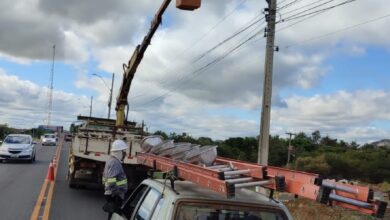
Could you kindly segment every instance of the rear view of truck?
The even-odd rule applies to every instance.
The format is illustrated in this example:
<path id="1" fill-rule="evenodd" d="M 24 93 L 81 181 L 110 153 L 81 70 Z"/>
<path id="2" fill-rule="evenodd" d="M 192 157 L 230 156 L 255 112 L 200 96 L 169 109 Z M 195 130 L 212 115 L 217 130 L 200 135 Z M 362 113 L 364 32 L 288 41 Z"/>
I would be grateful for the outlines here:
<path id="1" fill-rule="evenodd" d="M 109 157 L 112 142 L 117 139 L 122 139 L 128 144 L 127 155 L 124 161 L 124 168 L 128 178 L 129 190 L 138 185 L 146 176 L 146 172 L 144 167 L 139 165 L 134 157 L 136 153 L 141 151 L 140 144 L 143 134 L 143 127 L 138 125 L 134 122 L 128 122 L 120 129 L 115 129 L 115 120 L 78 116 L 78 122 L 73 124 L 71 129 L 73 137 L 69 150 L 68 167 L 68 183 L 69 187 L 73 188 L 81 186 L 96 188 L 102 187 L 102 174 L 104 169 L 105 163 Z"/>

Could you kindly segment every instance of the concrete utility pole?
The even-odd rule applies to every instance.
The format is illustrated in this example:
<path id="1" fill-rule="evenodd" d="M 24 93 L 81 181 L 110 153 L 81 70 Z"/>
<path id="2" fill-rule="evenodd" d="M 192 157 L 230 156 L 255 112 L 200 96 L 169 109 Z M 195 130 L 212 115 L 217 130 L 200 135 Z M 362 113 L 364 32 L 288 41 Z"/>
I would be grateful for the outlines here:
<path id="1" fill-rule="evenodd" d="M 266 42 L 266 51 L 264 71 L 263 97 L 262 102 L 261 120 L 260 131 L 259 144 L 258 159 L 258 163 L 262 165 L 268 165 L 269 145 L 270 116 L 271 108 L 272 86 L 273 59 L 274 51 L 275 25 L 276 10 L 277 0 L 266 0 L 269 7 L 265 11 L 269 13 L 265 15 L 266 22 L 268 22 L 266 30 L 267 41 Z"/>
<path id="2" fill-rule="evenodd" d="M 296 134 L 294 133 L 288 132 L 285 134 L 289 135 L 289 139 L 288 152 L 287 162 L 286 166 L 288 166 L 290 161 L 291 153 L 292 149 L 291 142 L 291 138 L 294 134 L 295 137 Z"/>

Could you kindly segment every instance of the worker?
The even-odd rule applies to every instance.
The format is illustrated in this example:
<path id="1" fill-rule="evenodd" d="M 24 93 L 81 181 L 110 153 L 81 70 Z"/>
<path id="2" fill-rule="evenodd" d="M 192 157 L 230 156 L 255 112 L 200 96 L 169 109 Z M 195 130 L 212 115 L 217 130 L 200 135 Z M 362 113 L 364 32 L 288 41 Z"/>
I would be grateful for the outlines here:
<path id="1" fill-rule="evenodd" d="M 117 140 L 113 141 L 112 147 L 110 151 L 110 156 L 105 165 L 103 176 L 103 181 L 105 188 L 104 196 L 108 202 L 103 206 L 103 210 L 109 213 L 109 220 L 113 212 L 119 212 L 119 209 L 121 206 L 128 188 L 127 183 L 127 178 L 122 166 L 122 163 L 126 155 L 127 144 L 122 140 Z"/>

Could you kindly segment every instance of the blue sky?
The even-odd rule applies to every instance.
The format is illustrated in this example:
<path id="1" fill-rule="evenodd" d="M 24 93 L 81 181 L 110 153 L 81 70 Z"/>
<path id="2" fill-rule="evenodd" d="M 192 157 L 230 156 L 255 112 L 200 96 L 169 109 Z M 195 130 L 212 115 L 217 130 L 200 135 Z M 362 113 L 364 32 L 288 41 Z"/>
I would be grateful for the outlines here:
<path id="1" fill-rule="evenodd" d="M 1 2 L 9 7 L 0 13 L 1 27 L 10 31 L 0 33 L 0 61 L 1 109 L 0 124 L 7 123 L 16 127 L 30 127 L 44 123 L 47 101 L 47 89 L 51 65 L 52 42 L 56 43 L 58 57 L 55 62 L 53 122 L 67 127 L 77 114 L 87 114 L 90 96 L 94 97 L 94 116 L 106 117 L 109 91 L 99 78 L 91 76 L 97 72 L 110 86 L 111 72 L 115 73 L 114 100 L 120 85 L 123 63 L 127 63 L 135 47 L 147 32 L 154 13 L 161 3 L 152 0 L 120 2 L 111 2 L 86 0 L 78 3 L 34 1 L 19 5 L 17 1 Z M 252 0 L 240 1 L 228 0 L 202 1 L 202 7 L 194 12 L 177 11 L 172 4 L 163 18 L 163 27 L 158 30 L 149 47 L 133 81 L 130 95 L 145 94 L 131 101 L 130 119 L 146 122 L 151 130 L 162 130 L 179 133 L 186 132 L 194 136 L 209 136 L 216 139 L 238 136 L 253 136 L 259 132 L 259 128 L 264 59 L 264 40 L 262 32 L 243 47 L 214 64 L 195 79 L 190 72 L 224 55 L 229 50 L 263 27 L 260 22 L 207 54 L 205 58 L 194 64 L 194 59 L 247 25 L 249 21 L 264 16 L 258 13 L 265 7 L 265 2 Z M 346 30 L 344 29 L 390 13 L 390 3 L 379 0 L 359 0 L 296 23 L 282 22 L 276 27 L 285 28 L 276 33 L 276 44 L 280 46 L 280 51 L 275 54 L 275 63 L 271 134 L 283 135 L 287 131 L 312 133 L 314 129 L 348 141 L 355 140 L 362 143 L 390 137 L 390 74 L 390 42 L 388 42 L 390 18 L 386 17 Z M 279 14 L 282 19 L 294 14 L 286 12 L 297 10 L 314 2 L 310 0 L 298 1 L 285 8 L 292 0 L 288 0 L 279 5 Z M 305 40 L 320 36 L 326 37 L 303 44 Z M 336 0 L 322 7 L 343 2 Z M 160 97 L 146 106 L 141 104 Z M 95 4 L 95 10 L 90 10 L 90 4 Z M 23 120 L 24 115 L 29 115 L 28 120 Z M 287 49 L 283 45 L 294 45 Z M 182 82 L 183 77 L 190 80 Z M 27 9 L 32 13 L 26 14 Z M 340 32 L 327 36 L 336 31 Z"/>

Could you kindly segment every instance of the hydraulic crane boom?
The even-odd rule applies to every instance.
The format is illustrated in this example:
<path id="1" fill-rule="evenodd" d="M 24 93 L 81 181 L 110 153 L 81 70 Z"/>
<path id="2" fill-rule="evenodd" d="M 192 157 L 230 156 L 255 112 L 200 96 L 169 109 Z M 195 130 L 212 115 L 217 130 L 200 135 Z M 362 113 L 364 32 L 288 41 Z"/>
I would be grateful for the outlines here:
<path id="1" fill-rule="evenodd" d="M 150 43 L 152 38 L 160 25 L 162 20 L 162 16 L 172 0 L 164 0 L 164 1 L 158 10 L 151 24 L 149 31 L 143 40 L 141 44 L 136 47 L 127 65 L 123 63 L 123 67 L 124 73 L 123 78 L 119 93 L 117 97 L 116 112 L 117 110 L 116 127 L 120 127 L 124 126 L 125 114 L 125 108 L 128 104 L 127 98 L 129 93 L 131 84 L 138 67 L 142 59 L 144 54 Z M 194 10 L 200 7 L 201 0 L 176 0 L 176 7 L 183 10 Z"/>
<path id="2" fill-rule="evenodd" d="M 144 54 L 150 43 L 152 38 L 159 26 L 162 20 L 162 16 L 169 4 L 170 4 L 171 0 L 164 0 L 158 11 L 155 16 L 151 24 L 150 30 L 144 38 L 141 44 L 136 47 L 132 55 L 132 56 L 127 65 L 123 64 L 124 73 L 122 82 L 119 93 L 117 97 L 116 107 L 115 109 L 117 112 L 116 122 L 116 126 L 119 127 L 124 126 L 125 114 L 125 108 L 128 103 L 127 99 L 130 89 L 131 84 L 137 69 L 142 59 Z"/>

